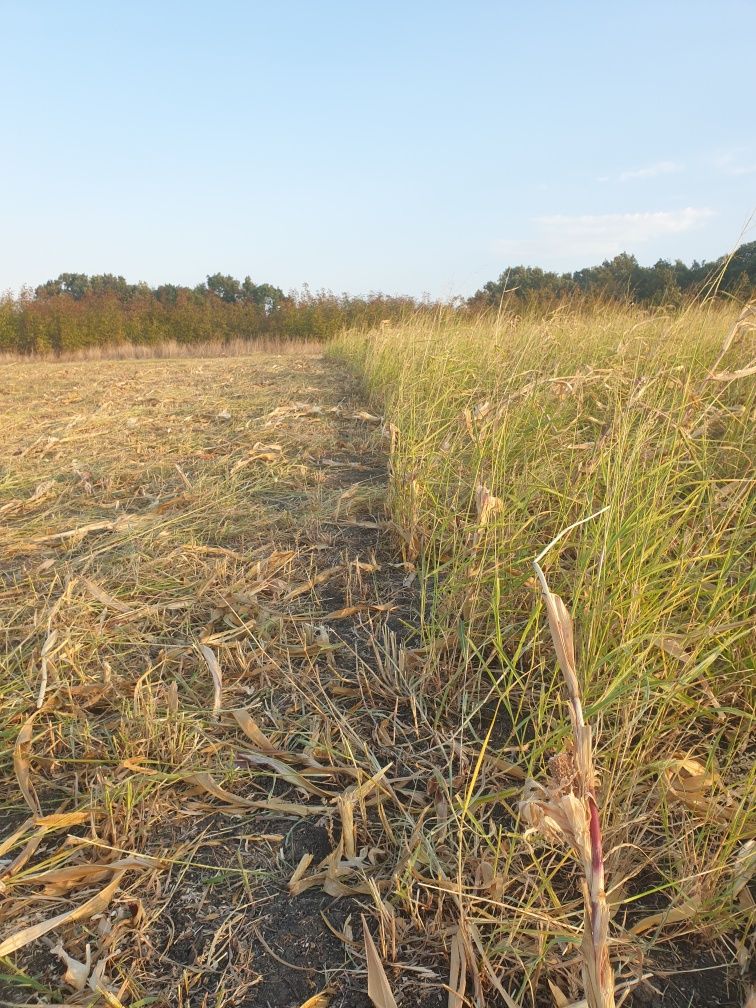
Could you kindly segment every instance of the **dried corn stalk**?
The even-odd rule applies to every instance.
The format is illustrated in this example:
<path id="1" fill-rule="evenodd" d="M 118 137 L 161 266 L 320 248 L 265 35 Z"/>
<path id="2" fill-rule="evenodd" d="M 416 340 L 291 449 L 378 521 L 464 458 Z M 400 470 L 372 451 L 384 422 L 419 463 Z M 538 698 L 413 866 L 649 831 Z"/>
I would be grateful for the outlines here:
<path id="1" fill-rule="evenodd" d="M 538 562 L 534 565 L 541 584 L 551 633 L 566 686 L 574 740 L 571 747 L 551 760 L 551 773 L 546 785 L 531 780 L 526 783 L 519 809 L 523 818 L 532 828 L 571 846 L 583 870 L 584 928 L 582 944 L 582 971 L 586 1000 L 590 1008 L 614 1008 L 614 981 L 608 955 L 608 909 L 605 892 L 601 829 L 595 791 L 591 727 L 585 723 L 576 668 L 571 618 L 561 598 L 550 591 Z"/>

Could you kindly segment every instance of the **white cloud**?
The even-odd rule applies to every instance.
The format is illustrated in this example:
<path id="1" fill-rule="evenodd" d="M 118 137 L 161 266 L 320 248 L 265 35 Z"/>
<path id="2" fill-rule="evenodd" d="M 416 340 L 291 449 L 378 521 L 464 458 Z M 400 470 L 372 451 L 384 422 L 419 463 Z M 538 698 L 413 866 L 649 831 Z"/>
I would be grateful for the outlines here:
<path id="1" fill-rule="evenodd" d="M 665 160 L 638 169 L 625 171 L 620 174 L 618 178 L 620 182 L 643 179 L 654 178 L 663 175 L 679 173 L 684 170 L 684 166 L 674 161 Z"/>
<path id="2" fill-rule="evenodd" d="M 720 154 L 714 158 L 715 165 L 721 173 L 730 176 L 739 176 L 748 175 L 756 173 L 756 161 L 752 160 L 753 155 L 748 152 L 746 148 L 739 148 L 732 151 Z"/>
<path id="3" fill-rule="evenodd" d="M 680 234 L 700 227 L 714 215 L 712 209 L 689 207 L 680 210 L 668 211 L 569 216 L 565 215 L 542 216 L 533 219 L 535 234 L 532 238 L 521 240 L 501 240 L 496 243 L 496 252 L 522 261 L 541 264 L 557 261 L 576 261 L 588 265 L 599 259 L 609 258 L 623 251 L 632 251 L 640 245 L 668 235 Z"/>

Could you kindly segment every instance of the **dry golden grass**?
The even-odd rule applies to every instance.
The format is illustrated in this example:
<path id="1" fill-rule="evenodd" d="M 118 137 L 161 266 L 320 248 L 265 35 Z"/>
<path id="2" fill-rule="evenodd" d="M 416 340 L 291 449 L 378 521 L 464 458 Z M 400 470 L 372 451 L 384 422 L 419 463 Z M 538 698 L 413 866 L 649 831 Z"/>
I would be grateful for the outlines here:
<path id="1" fill-rule="evenodd" d="M 252 341 L 240 339 L 198 343 L 182 343 L 175 340 L 156 343 L 135 344 L 126 342 L 90 347 L 75 351 L 70 351 L 56 355 L 26 355 L 11 353 L 0 353 L 0 363 L 47 363 L 118 360 L 141 360 L 168 359 L 187 357 L 204 358 L 249 356 L 254 353 L 283 354 L 298 356 L 319 352 L 320 344 L 316 341 L 265 338 Z"/>

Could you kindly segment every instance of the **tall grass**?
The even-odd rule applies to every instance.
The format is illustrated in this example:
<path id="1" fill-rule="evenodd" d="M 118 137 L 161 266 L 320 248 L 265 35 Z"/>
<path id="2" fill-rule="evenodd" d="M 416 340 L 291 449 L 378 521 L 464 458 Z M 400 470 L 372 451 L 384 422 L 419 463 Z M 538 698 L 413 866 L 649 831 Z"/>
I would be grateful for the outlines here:
<path id="1" fill-rule="evenodd" d="M 754 393 L 752 378 L 726 376 L 748 367 L 753 330 L 741 323 L 722 360 L 721 351 L 738 318 L 738 307 L 702 305 L 672 314 L 617 307 L 459 320 L 450 314 L 341 335 L 332 351 L 350 362 L 386 415 L 392 440 L 391 507 L 408 562 L 416 567 L 422 589 L 421 627 L 429 657 L 421 676 L 438 725 L 448 725 L 451 769 L 457 745 L 473 742 L 479 755 L 463 788 L 450 768 L 450 789 L 465 792 L 454 807 L 459 826 L 457 903 L 493 976 L 505 966 L 518 978 L 509 994 L 523 996 L 546 969 L 552 983 L 572 983 L 570 952 L 578 954 L 583 910 L 576 889 L 579 868 L 558 844 L 527 832 L 516 814 L 522 774 L 542 780 L 569 736 L 569 719 L 532 569 L 532 559 L 557 538 L 542 564 L 550 586 L 572 610 L 586 720 L 592 724 L 602 813 L 612 956 L 618 984 L 641 975 L 645 960 L 669 939 L 695 933 L 713 940 L 727 934 L 732 956 L 751 908 L 742 888 L 742 857 L 752 857 L 754 772 L 748 749 L 755 693 L 750 615 Z M 490 756 L 514 764 L 513 787 L 492 792 L 481 769 Z M 440 883 L 417 882 L 417 873 L 406 881 L 406 899 L 416 901 Z M 483 861 L 498 878 L 494 889 L 479 885 Z"/>
<path id="2" fill-rule="evenodd" d="M 109 360 L 150 360 L 184 358 L 242 357 L 262 353 L 269 353 L 293 356 L 312 354 L 321 348 L 319 343 L 302 339 L 284 339 L 273 337 L 258 337 L 260 338 L 192 343 L 183 343 L 173 340 L 147 344 L 127 343 L 106 344 L 52 354 L 48 353 L 38 353 L 24 354 L 16 352 L 0 352 L 0 364 L 13 363 L 28 363 L 95 362 Z"/>

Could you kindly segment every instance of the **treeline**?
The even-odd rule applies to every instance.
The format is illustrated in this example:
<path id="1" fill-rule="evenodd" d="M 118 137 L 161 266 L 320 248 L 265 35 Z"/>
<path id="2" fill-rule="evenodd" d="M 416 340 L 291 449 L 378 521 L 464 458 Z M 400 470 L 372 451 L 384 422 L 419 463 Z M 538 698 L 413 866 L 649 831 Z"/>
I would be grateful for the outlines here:
<path id="1" fill-rule="evenodd" d="M 207 281 L 193 288 L 169 284 L 151 287 L 146 284 L 130 284 L 122 277 L 109 274 L 91 276 L 66 272 L 40 286 L 0 298 L 0 352 L 28 354 L 55 354 L 125 343 L 152 345 L 170 341 L 191 344 L 242 339 L 326 340 L 345 326 L 377 325 L 384 319 L 396 319 L 419 307 L 415 299 L 374 294 L 364 298 L 307 289 L 287 294 L 269 283 L 256 284 L 247 276 L 243 281 L 218 273 L 207 277 Z"/>
<path id="2" fill-rule="evenodd" d="M 503 298 L 524 301 L 558 301 L 580 297 L 628 301 L 649 305 L 678 304 L 689 298 L 715 293 L 726 293 L 748 297 L 756 293 L 756 241 L 740 246 L 736 252 L 710 263 L 695 261 L 689 266 L 680 260 L 673 262 L 661 260 L 649 267 L 640 266 L 635 256 L 623 253 L 598 265 L 570 273 L 549 272 L 536 267 L 516 266 L 504 271 L 497 280 L 489 282 L 467 301 L 472 308 L 498 306 Z"/>
<path id="3" fill-rule="evenodd" d="M 121 276 L 66 273 L 33 289 L 0 297 L 0 353 L 57 354 L 122 344 L 153 345 L 162 343 L 195 344 L 254 339 L 325 341 L 345 327 L 377 325 L 384 320 L 397 320 L 412 312 L 437 309 L 433 302 L 377 294 L 361 297 L 304 289 L 286 294 L 277 286 L 215 273 L 197 286 L 130 284 Z M 474 313 L 507 303 L 548 304 L 570 300 L 602 301 L 609 300 L 630 301 L 650 305 L 674 305 L 691 298 L 719 292 L 745 298 L 756 295 L 756 241 L 741 246 L 734 254 L 709 263 L 660 260 L 651 267 L 641 267 L 634 256 L 624 253 L 599 265 L 570 273 L 549 272 L 535 267 L 518 266 L 508 269 L 465 301 L 456 298 L 452 305 L 456 311 Z"/>

